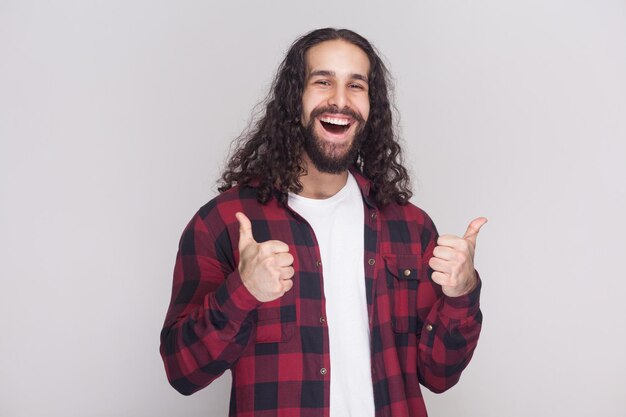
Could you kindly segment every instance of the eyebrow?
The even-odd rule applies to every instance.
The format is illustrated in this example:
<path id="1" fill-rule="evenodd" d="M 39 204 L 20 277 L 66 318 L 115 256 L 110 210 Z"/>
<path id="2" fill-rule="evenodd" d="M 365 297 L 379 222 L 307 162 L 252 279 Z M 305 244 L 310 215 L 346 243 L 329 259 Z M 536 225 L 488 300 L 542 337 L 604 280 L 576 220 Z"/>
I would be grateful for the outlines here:
<path id="1" fill-rule="evenodd" d="M 333 71 L 325 70 L 314 70 L 309 74 L 309 78 L 312 77 L 316 76 L 331 77 L 335 77 L 336 75 L 337 74 Z M 361 74 L 355 73 L 351 74 L 350 73 L 350 78 L 353 79 L 360 80 L 364 82 L 368 83 L 368 80 L 366 76 Z"/>

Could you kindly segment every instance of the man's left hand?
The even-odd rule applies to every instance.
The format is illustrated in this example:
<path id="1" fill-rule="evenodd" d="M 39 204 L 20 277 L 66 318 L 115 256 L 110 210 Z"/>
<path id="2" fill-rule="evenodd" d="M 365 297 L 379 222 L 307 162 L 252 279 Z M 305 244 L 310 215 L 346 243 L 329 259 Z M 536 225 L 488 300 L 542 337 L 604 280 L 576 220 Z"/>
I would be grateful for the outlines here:
<path id="1" fill-rule="evenodd" d="M 438 238 L 436 247 L 433 252 L 433 256 L 429 261 L 429 265 L 434 271 L 432 275 L 433 281 L 440 285 L 445 295 L 451 297 L 457 297 L 468 294 L 476 287 L 478 281 L 474 267 L 474 256 L 477 236 L 481 228 L 487 221 L 485 217 L 480 217 L 473 220 L 469 225 L 463 237 L 451 235 L 443 235 Z"/>

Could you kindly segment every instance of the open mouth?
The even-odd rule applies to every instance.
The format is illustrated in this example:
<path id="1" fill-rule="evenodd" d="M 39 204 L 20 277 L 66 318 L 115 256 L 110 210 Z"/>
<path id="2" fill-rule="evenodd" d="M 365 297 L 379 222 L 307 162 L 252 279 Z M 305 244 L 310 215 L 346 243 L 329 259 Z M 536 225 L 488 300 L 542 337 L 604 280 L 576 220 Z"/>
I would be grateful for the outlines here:
<path id="1" fill-rule="evenodd" d="M 351 121 L 349 119 L 341 118 L 323 117 L 319 119 L 322 126 L 326 131 L 332 134 L 341 134 L 345 133 L 349 129 L 351 125 Z"/>

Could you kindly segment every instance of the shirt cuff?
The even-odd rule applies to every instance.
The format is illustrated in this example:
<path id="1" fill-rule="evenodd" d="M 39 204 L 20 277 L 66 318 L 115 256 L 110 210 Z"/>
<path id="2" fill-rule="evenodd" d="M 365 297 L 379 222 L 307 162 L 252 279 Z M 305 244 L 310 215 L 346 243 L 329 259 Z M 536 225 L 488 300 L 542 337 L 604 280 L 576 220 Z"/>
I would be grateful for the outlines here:
<path id="1" fill-rule="evenodd" d="M 228 319 L 238 322 L 243 322 L 252 310 L 253 311 L 263 303 L 256 299 L 248 290 L 243 283 L 238 270 L 234 270 L 226 279 L 217 290 L 215 294 L 215 299 L 219 308 Z"/>
<path id="2" fill-rule="evenodd" d="M 465 295 L 457 297 L 449 297 L 444 295 L 444 300 L 441 313 L 446 316 L 453 319 L 462 319 L 475 316 L 480 308 L 480 295 L 482 284 L 479 274 L 476 271 L 477 281 L 475 288 L 469 293 Z"/>

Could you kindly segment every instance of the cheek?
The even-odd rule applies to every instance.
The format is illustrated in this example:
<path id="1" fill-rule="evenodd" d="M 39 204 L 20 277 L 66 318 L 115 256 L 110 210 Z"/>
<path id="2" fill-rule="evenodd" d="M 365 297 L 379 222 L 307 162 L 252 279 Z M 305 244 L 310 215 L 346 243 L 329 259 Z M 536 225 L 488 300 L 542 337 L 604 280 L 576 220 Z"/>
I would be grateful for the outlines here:
<path id="1" fill-rule="evenodd" d="M 365 100 L 359 107 L 359 112 L 366 122 L 367 121 L 369 116 L 370 106 L 369 100 Z"/>
<path id="2" fill-rule="evenodd" d="M 315 107 L 311 105 L 313 101 L 311 95 L 309 94 L 305 91 L 302 98 L 302 113 L 301 117 L 302 123 L 305 127 L 309 122 L 310 118 L 310 115 L 314 108 Z"/>
<path id="3" fill-rule="evenodd" d="M 351 105 L 355 111 L 357 111 L 362 117 L 367 122 L 370 111 L 370 102 L 369 93 L 365 93 L 367 94 L 362 94 L 356 95 L 352 98 Z"/>
<path id="4" fill-rule="evenodd" d="M 305 108 L 303 106 L 303 111 L 301 117 L 300 116 L 301 125 L 306 128 L 309 122 L 309 118 L 308 114 L 310 113 L 307 113 Z"/>

